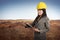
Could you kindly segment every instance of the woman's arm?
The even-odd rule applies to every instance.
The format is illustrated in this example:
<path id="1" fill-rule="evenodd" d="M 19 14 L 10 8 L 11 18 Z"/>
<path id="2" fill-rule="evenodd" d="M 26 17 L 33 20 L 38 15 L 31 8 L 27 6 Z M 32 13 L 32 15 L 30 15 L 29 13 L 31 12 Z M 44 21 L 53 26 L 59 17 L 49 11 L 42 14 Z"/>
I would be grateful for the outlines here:
<path id="1" fill-rule="evenodd" d="M 44 25 L 46 29 L 40 30 L 40 32 L 48 32 L 50 28 L 50 24 L 49 20 L 46 20 L 45 24 L 44 22 Z"/>

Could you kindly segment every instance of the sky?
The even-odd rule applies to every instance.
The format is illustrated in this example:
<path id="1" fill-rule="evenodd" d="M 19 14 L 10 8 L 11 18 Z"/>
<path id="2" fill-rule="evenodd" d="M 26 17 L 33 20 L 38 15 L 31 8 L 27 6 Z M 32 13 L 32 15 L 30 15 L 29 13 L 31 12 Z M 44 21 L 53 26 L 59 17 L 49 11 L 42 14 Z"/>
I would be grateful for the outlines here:
<path id="1" fill-rule="evenodd" d="M 12 20 L 19 19 L 35 19 L 38 13 L 37 14 L 37 9 L 36 8 L 38 3 L 41 2 L 45 2 L 47 6 L 46 13 L 47 11 L 47 15 L 50 20 L 60 20 L 60 0 L 0 0 L 0 19 L 7 19 L 5 20 L 10 19 L 14 19 Z"/>

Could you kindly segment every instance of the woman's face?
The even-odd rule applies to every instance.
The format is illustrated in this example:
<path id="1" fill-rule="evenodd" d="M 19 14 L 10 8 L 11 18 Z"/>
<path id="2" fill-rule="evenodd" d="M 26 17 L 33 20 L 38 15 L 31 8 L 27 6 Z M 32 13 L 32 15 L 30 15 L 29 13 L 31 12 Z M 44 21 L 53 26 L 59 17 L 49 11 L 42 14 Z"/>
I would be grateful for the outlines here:
<path id="1" fill-rule="evenodd" d="M 38 15 L 42 15 L 43 14 L 43 10 L 38 10 Z"/>

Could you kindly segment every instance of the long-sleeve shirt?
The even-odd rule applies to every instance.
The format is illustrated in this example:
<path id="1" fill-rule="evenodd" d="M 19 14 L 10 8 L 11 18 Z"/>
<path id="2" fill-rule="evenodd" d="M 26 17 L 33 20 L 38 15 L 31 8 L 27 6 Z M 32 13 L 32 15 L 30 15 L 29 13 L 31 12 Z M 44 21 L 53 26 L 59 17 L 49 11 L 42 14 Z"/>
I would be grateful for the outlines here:
<path id="1" fill-rule="evenodd" d="M 37 22 L 35 21 L 36 19 L 34 21 L 32 24 L 32 26 L 34 26 L 40 30 L 42 30 L 39 32 L 43 33 L 44 32 L 48 32 L 49 30 L 49 28 L 50 26 L 48 17 L 43 17 Z"/>

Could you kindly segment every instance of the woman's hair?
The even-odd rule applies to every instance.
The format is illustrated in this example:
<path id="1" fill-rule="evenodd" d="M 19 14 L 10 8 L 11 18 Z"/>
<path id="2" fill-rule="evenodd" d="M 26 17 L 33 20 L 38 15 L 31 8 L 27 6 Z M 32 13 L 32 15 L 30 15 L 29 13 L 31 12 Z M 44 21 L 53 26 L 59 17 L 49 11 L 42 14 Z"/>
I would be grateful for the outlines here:
<path id="1" fill-rule="evenodd" d="M 40 15 L 37 16 L 32 24 L 32 26 L 34 26 L 36 22 L 37 23 L 42 17 L 46 17 L 47 16 L 46 11 L 46 9 L 37 9 L 39 10 L 43 10 L 43 13 L 41 17 L 40 16 Z"/>

